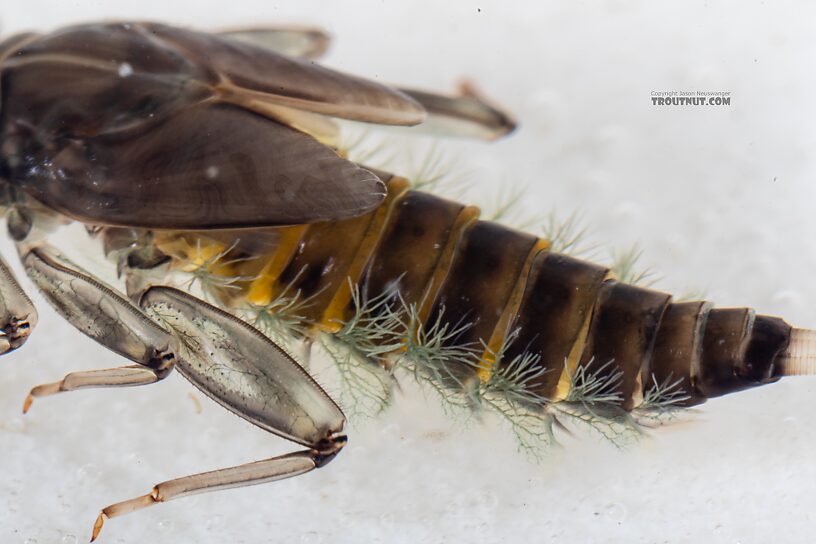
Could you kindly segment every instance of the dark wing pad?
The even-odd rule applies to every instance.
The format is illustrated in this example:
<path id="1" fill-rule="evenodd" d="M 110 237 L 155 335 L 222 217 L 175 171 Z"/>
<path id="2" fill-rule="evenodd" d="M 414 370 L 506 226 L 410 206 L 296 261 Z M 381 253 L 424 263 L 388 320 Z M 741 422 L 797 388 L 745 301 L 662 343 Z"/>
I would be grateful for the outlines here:
<path id="1" fill-rule="evenodd" d="M 17 179 L 27 192 L 45 204 L 67 215 L 88 223 L 168 229 L 201 229 L 236 228 L 305 223 L 357 216 L 377 206 L 384 199 L 385 187 L 375 175 L 342 158 L 310 137 L 271 120 L 229 105 L 203 104 L 182 110 L 135 137 L 104 135 L 69 141 L 58 151 L 32 168 L 22 168 Z"/>
<path id="2" fill-rule="evenodd" d="M 224 90 L 235 93 L 252 94 L 259 100 L 267 100 L 276 104 L 330 116 L 374 123 L 401 125 L 413 125 L 422 122 L 425 116 L 424 108 L 405 94 L 388 86 L 328 69 L 307 60 L 284 56 L 268 48 L 224 36 L 209 34 L 155 24 L 144 23 L 144 27 L 153 35 L 171 44 L 187 58 L 196 60 L 199 65 L 207 66 L 227 80 L 221 86 Z"/>

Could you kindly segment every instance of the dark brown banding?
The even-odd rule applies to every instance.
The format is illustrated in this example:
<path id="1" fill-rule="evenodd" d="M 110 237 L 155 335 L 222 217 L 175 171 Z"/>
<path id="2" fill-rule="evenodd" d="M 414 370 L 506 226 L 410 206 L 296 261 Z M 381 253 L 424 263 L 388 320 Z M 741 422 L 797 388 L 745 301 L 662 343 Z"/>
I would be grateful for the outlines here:
<path id="1" fill-rule="evenodd" d="M 452 324 L 470 324 L 457 337 L 449 339 L 453 343 L 481 348 L 481 342 L 488 342 L 509 298 L 526 259 L 538 239 L 534 236 L 516 231 L 492 222 L 478 221 L 464 234 L 460 251 L 453 264 L 426 323 L 426 328 L 442 319 Z"/>
<path id="2" fill-rule="evenodd" d="M 740 377 L 754 382 L 758 385 L 774 380 L 776 368 L 774 364 L 778 355 L 786 349 L 790 340 L 792 327 L 780 318 L 758 315 L 754 322 L 751 340 L 748 346 L 744 363 L 739 370 Z"/>
<path id="3" fill-rule="evenodd" d="M 585 349 L 581 359 L 581 366 L 586 367 L 602 376 L 608 376 L 619 370 L 622 374 L 620 389 L 624 408 L 629 410 L 639 403 L 642 396 L 643 376 L 648 374 L 657 331 L 664 311 L 670 300 L 670 295 L 616 282 L 608 282 L 603 285 L 594 313 Z"/>
<path id="4" fill-rule="evenodd" d="M 335 294 L 347 277 L 347 271 L 367 230 L 375 212 L 371 212 L 360 217 L 335 223 L 320 223 L 310 226 L 295 254 L 277 281 L 277 293 L 288 288 L 288 293 L 299 293 L 308 302 L 302 313 L 313 322 L 318 322 Z"/>
<path id="5" fill-rule="evenodd" d="M 744 359 L 750 338 L 750 333 L 754 319 L 754 311 L 747 308 L 730 308 L 726 309 L 715 309 L 710 312 L 706 325 L 703 341 L 703 353 L 699 377 L 695 381 L 696 392 L 705 397 L 713 397 L 748 387 L 736 376 L 736 370 Z"/>
<path id="6" fill-rule="evenodd" d="M 465 206 L 428 194 L 410 190 L 395 206 L 383 236 L 372 257 L 363 287 L 369 297 L 374 298 L 397 288 L 404 301 L 408 304 L 420 302 L 448 239 L 456 219 Z"/>
<path id="7" fill-rule="evenodd" d="M 651 372 L 644 384 L 645 390 L 656 383 L 670 385 L 677 384 L 674 390 L 689 396 L 683 405 L 694 405 L 705 401 L 704 397 L 697 396 L 693 387 L 693 379 L 700 366 L 700 361 L 702 354 L 702 339 L 710 304 L 702 301 L 669 304 L 664 314 L 657 335 L 651 366 Z"/>
<path id="8" fill-rule="evenodd" d="M 505 353 L 503 361 L 510 361 L 526 352 L 540 356 L 540 365 L 548 369 L 532 388 L 532 392 L 546 398 L 551 398 L 564 368 L 565 362 L 579 335 L 582 327 L 592 310 L 601 285 L 608 273 L 608 268 L 593 265 L 561 254 L 541 253 L 535 258 L 531 267 L 527 284 L 514 326 L 519 335 Z"/>

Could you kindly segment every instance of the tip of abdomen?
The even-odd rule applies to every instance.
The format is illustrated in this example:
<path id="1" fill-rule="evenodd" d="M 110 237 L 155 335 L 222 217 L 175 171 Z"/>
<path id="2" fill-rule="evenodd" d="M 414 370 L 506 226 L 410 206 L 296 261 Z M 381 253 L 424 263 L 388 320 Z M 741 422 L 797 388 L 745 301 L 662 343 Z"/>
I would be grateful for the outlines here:
<path id="1" fill-rule="evenodd" d="M 792 329 L 790 339 L 787 347 L 784 352 L 780 354 L 776 362 L 775 374 L 781 376 L 806 375 L 811 375 L 816 374 L 816 330 L 800 329 Z"/>

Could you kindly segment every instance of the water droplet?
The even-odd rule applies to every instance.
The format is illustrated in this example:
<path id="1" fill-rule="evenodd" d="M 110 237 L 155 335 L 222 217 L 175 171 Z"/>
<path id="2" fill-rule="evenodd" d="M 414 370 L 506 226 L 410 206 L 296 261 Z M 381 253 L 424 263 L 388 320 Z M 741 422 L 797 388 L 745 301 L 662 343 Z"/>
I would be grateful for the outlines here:
<path id="1" fill-rule="evenodd" d="M 604 508 L 604 512 L 606 516 L 613 521 L 620 523 L 624 521 L 626 517 L 626 507 L 619 503 L 608 503 Z"/>
<path id="2" fill-rule="evenodd" d="M 481 507 L 485 510 L 491 511 L 496 509 L 498 505 L 499 500 L 496 494 L 488 491 L 482 494 L 480 498 Z"/>
<path id="3" fill-rule="evenodd" d="M 128 63 L 121 63 L 118 68 L 118 75 L 123 78 L 127 78 L 133 74 L 133 70 L 132 66 Z"/>

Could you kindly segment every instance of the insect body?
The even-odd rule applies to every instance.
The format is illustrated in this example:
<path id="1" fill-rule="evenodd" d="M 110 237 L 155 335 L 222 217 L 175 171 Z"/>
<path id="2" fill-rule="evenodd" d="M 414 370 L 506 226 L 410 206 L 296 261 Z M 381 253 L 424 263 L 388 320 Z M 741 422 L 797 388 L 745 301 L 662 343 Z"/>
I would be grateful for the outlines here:
<path id="1" fill-rule="evenodd" d="M 470 364 L 453 357 L 437 369 L 465 389 L 490 379 L 501 367 L 527 361 L 525 369 L 536 376 L 525 384 L 532 398 L 539 396 L 546 405 L 571 397 L 571 380 L 579 369 L 599 377 L 613 374 L 620 405 L 628 411 L 640 407 L 653 386 L 670 382 L 684 398 L 678 404 L 693 405 L 709 398 L 774 381 L 791 366 L 791 327 L 779 318 L 758 315 L 746 308 L 716 309 L 706 302 L 672 302 L 670 295 L 617 281 L 608 268 L 549 251 L 550 241 L 489 221 L 478 220 L 478 209 L 409 188 L 405 179 L 380 175 L 387 180 L 389 196 L 378 209 L 355 219 L 283 229 L 280 242 L 265 253 L 248 255 L 235 248 L 224 253 L 223 261 L 237 263 L 215 271 L 225 277 L 251 278 L 221 291 L 223 305 L 265 307 L 283 293 L 296 293 L 309 303 L 299 309 L 299 319 L 313 328 L 336 333 L 363 313 L 365 318 L 388 323 L 376 331 L 385 337 L 363 348 L 366 356 L 375 359 L 395 343 L 408 346 L 441 327 L 451 332 L 443 337 L 441 348 L 460 349 L 474 356 Z M 175 257 L 179 263 L 189 262 L 203 247 L 216 245 L 210 252 L 223 251 L 223 244 L 199 237 Z M 165 241 L 158 244 L 173 253 L 174 243 Z M 241 241 L 237 236 L 228 249 Z"/>
<path id="2" fill-rule="evenodd" d="M 207 395 L 248 421 L 306 447 L 300 452 L 160 483 L 145 495 L 103 508 L 93 529 L 95 539 L 106 519 L 195 492 L 265 482 L 306 473 L 331 461 L 346 443 L 344 414 L 307 373 L 269 338 L 231 313 L 286 314 L 275 302 L 291 292 L 308 302 L 298 311 L 298 332 L 309 339 L 321 331 L 333 335 L 366 363 L 379 368 L 409 360 L 417 374 L 472 404 L 492 403 L 509 415 L 551 423 L 560 413 L 580 417 L 588 410 L 607 411 L 612 419 L 662 406 L 661 401 L 692 404 L 705 398 L 772 381 L 784 374 L 810 371 L 810 331 L 791 330 L 783 321 L 741 309 L 712 309 L 705 303 L 672 303 L 668 295 L 618 282 L 607 269 L 549 251 L 551 242 L 477 218 L 478 209 L 410 189 L 404 179 L 362 167 L 337 155 L 333 116 L 379 124 L 414 125 L 428 118 L 444 131 L 494 137 L 512 128 L 508 119 L 470 94 L 453 98 L 396 89 L 333 72 L 274 52 L 293 43 L 250 32 L 229 38 L 152 24 L 80 25 L 50 34 L 15 36 L 0 44 L 0 165 L 10 234 L 18 244 L 27 273 L 61 315 L 88 336 L 134 363 L 120 368 L 68 374 L 64 379 L 32 388 L 25 409 L 38 397 L 84 388 L 146 385 L 163 379 L 174 367 Z M 77 220 L 101 237 L 128 283 L 130 299 L 80 270 L 46 242 L 55 225 Z M 18 349 L 37 320 L 34 308 L 4 265 L 2 278 L 4 350 Z M 215 305 L 173 287 L 169 271 L 179 268 L 206 275 Z"/>

